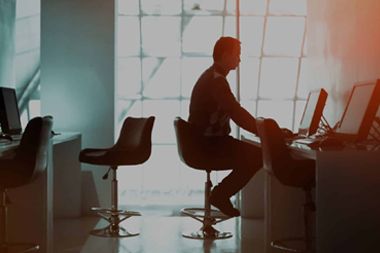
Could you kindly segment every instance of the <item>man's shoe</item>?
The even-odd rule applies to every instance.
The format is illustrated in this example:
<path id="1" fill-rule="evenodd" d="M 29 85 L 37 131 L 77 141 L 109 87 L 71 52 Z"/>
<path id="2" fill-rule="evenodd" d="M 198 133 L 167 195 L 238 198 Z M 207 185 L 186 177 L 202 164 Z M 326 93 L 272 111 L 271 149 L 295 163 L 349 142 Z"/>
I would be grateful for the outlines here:
<path id="1" fill-rule="evenodd" d="M 240 212 L 238 209 L 234 208 L 232 204 L 229 199 L 228 197 L 224 198 L 214 194 L 211 194 L 210 199 L 211 206 L 212 205 L 216 207 L 224 214 L 230 217 L 236 217 L 240 216 Z"/>

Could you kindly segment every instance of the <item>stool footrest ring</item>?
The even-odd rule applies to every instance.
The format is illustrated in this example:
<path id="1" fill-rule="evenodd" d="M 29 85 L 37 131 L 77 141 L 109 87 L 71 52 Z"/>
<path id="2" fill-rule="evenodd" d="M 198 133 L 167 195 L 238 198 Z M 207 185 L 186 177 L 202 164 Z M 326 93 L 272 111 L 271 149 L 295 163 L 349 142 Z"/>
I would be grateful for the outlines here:
<path id="1" fill-rule="evenodd" d="M 217 210 L 213 209 L 210 210 L 210 213 L 208 217 L 206 215 L 206 209 L 204 208 L 183 208 L 182 210 L 181 208 L 181 213 L 187 216 L 189 216 L 201 222 L 202 222 L 202 218 L 207 218 L 216 220 L 215 221 L 214 225 L 215 224 L 229 219 L 233 217 L 228 216 Z"/>
<path id="2" fill-rule="evenodd" d="M 131 237 L 139 235 L 139 233 L 131 233 L 129 232 L 124 228 L 120 226 L 116 226 L 118 227 L 113 229 L 111 225 L 107 225 L 109 226 L 99 229 L 95 229 L 90 232 L 90 234 L 97 236 L 104 237 L 111 237 L 115 238 L 126 237 Z"/>

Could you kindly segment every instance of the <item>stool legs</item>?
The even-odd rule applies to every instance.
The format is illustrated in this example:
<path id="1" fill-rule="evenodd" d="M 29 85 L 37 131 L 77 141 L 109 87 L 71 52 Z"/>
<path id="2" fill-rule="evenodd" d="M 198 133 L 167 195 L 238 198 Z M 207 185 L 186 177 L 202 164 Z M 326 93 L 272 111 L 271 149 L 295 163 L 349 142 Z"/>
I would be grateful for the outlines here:
<path id="1" fill-rule="evenodd" d="M 38 251 L 39 247 L 39 245 L 38 244 L 30 243 L 14 243 L 8 242 L 8 234 L 7 227 L 8 219 L 7 221 L 8 215 L 8 205 L 10 201 L 8 197 L 6 189 L 2 189 L 1 192 L 1 220 L 2 224 L 0 232 L 1 233 L 0 242 L 0 253 L 16 252 L 19 253 L 34 252 Z"/>
<path id="2" fill-rule="evenodd" d="M 221 232 L 216 229 L 212 226 L 227 219 L 232 218 L 227 216 L 216 210 L 211 210 L 211 205 L 209 199 L 211 193 L 212 183 L 210 177 L 210 171 L 207 171 L 207 179 L 205 183 L 205 189 L 204 208 L 185 208 L 181 210 L 181 213 L 197 220 L 202 223 L 202 227 L 198 231 L 192 232 L 182 233 L 183 237 L 193 239 L 226 239 L 232 237 L 232 233 L 228 232 Z"/>
<path id="3" fill-rule="evenodd" d="M 111 167 L 112 174 L 111 191 L 111 209 L 94 208 L 90 209 L 95 212 L 104 219 L 109 222 L 109 225 L 104 228 L 99 229 L 95 229 L 90 232 L 92 235 L 104 237 L 127 237 L 136 236 L 140 233 L 132 233 L 128 232 L 125 228 L 121 227 L 119 224 L 126 219 L 133 216 L 140 216 L 140 213 L 136 212 L 126 211 L 118 209 L 118 188 L 117 171 L 117 167 Z"/>
<path id="4" fill-rule="evenodd" d="M 315 205 L 312 199 L 312 195 L 310 190 L 306 188 L 305 193 L 305 201 L 303 209 L 304 221 L 304 231 L 305 235 L 304 237 L 286 238 L 278 240 L 272 241 L 271 244 L 272 247 L 288 252 L 303 253 L 314 253 L 315 251 L 311 230 L 311 225 L 310 216 L 312 216 L 315 211 Z M 292 244 L 298 245 L 298 247 L 294 247 L 290 246 Z M 303 245 L 300 248 L 299 244 Z"/>

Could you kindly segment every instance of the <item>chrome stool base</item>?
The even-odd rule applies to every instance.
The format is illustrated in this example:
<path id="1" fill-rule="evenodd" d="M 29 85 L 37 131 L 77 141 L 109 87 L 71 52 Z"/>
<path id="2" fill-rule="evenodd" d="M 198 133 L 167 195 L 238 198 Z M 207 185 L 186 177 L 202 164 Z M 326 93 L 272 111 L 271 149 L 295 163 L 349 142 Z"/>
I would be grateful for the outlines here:
<path id="1" fill-rule="evenodd" d="M 98 215 L 109 223 L 109 225 L 103 228 L 99 229 L 94 229 L 89 233 L 95 236 L 106 237 L 120 238 L 125 237 L 130 237 L 139 235 L 139 233 L 132 233 L 128 232 L 124 227 L 119 226 L 120 223 L 128 218 L 135 216 L 141 216 L 140 212 L 129 211 L 114 209 L 110 209 L 94 207 L 90 209 Z"/>
<path id="2" fill-rule="evenodd" d="M 111 225 L 107 226 L 107 227 L 99 229 L 95 229 L 90 232 L 91 235 L 103 237 L 109 237 L 118 238 L 131 237 L 139 235 L 139 233 L 132 233 L 128 232 L 125 228 L 118 226 L 116 226 L 118 227 L 113 229 L 110 227 L 112 227 Z"/>
<path id="3" fill-rule="evenodd" d="M 233 236 L 232 233 L 228 232 L 220 232 L 211 226 L 207 228 L 201 228 L 199 231 L 193 232 L 182 233 L 182 236 L 186 238 L 193 239 L 198 239 L 203 240 L 208 239 L 212 240 L 223 239 L 227 239 L 232 237 Z"/>
<path id="4" fill-rule="evenodd" d="M 11 253 L 15 252 L 20 253 L 37 252 L 39 249 L 39 245 L 31 243 L 4 243 L 0 244 L 0 253 Z"/>
<path id="5" fill-rule="evenodd" d="M 213 225 L 231 218 L 231 217 L 225 215 L 219 211 L 212 209 L 208 210 L 204 208 L 182 208 L 181 213 L 199 221 L 204 225 L 200 230 L 194 232 L 190 232 L 182 233 L 182 237 L 193 239 L 202 239 L 200 240 L 209 239 L 214 240 L 231 238 L 233 235 L 229 232 L 221 232 L 215 229 L 212 225 Z"/>

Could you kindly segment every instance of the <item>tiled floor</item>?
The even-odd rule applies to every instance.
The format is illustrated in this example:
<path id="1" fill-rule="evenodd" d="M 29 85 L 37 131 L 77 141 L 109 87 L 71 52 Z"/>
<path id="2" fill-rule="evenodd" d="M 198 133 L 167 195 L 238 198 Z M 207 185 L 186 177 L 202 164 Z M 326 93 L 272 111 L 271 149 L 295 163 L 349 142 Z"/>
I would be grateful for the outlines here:
<path id="1" fill-rule="evenodd" d="M 106 223 L 96 217 L 85 217 L 77 219 L 63 219 L 55 220 L 54 247 L 54 253 L 106 253 L 166 253 L 263 253 L 264 249 L 263 234 L 263 220 L 256 220 L 236 218 L 225 221 L 215 226 L 218 230 L 232 232 L 234 236 L 228 239 L 211 241 L 188 239 L 181 236 L 181 232 L 196 230 L 200 228 L 200 223 L 188 217 L 143 216 L 130 218 L 123 222 L 124 227 L 131 232 L 140 231 L 139 236 L 120 239 L 96 237 L 89 234 L 90 230 L 95 227 L 100 228 Z"/>

